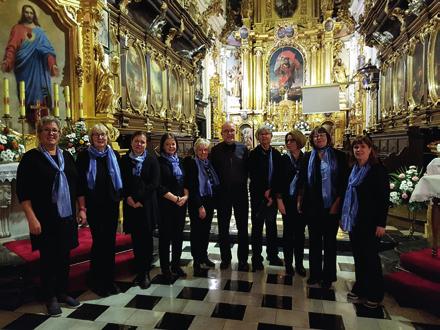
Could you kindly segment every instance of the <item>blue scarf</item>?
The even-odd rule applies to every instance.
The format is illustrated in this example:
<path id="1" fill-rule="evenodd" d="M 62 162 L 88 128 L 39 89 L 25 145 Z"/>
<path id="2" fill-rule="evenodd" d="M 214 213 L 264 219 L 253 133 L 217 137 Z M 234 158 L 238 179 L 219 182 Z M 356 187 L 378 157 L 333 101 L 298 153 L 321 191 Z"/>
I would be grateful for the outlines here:
<path id="1" fill-rule="evenodd" d="M 319 151 L 323 151 L 320 168 L 322 181 L 322 195 L 324 206 L 324 208 L 330 208 L 333 202 L 334 196 L 334 183 L 336 180 L 336 170 L 337 164 L 334 153 L 332 148 L 328 146 L 324 148 L 319 150 L 313 149 L 308 163 L 308 181 L 309 185 L 312 185 L 314 180 L 313 176 L 314 174 L 315 159 Z"/>
<path id="2" fill-rule="evenodd" d="M 356 219 L 358 211 L 359 204 L 357 195 L 356 191 L 356 187 L 360 185 L 369 171 L 371 166 L 368 163 L 364 166 L 360 166 L 357 164 L 355 164 L 352 170 L 348 181 L 348 185 L 344 200 L 342 209 L 341 228 L 345 231 L 351 231 Z"/>
<path id="3" fill-rule="evenodd" d="M 56 151 L 58 163 L 54 160 L 47 150 L 41 145 L 37 148 L 49 162 L 50 164 L 57 172 L 55 176 L 52 188 L 52 202 L 57 204 L 57 209 L 60 217 L 63 218 L 70 217 L 73 213 L 72 211 L 70 194 L 68 181 L 64 171 L 64 167 L 65 165 L 64 160 L 63 153 L 60 148 L 57 147 Z"/>
<path id="4" fill-rule="evenodd" d="M 176 181 L 181 182 L 183 178 L 183 174 L 181 169 L 179 165 L 180 163 L 178 156 L 176 154 L 171 156 L 164 153 L 161 153 L 161 156 L 167 160 L 172 166 L 173 176 L 178 180 Z"/>
<path id="5" fill-rule="evenodd" d="M 89 168 L 87 174 L 88 189 L 93 190 L 95 187 L 97 171 L 96 158 L 101 158 L 107 156 L 107 167 L 115 190 L 118 191 L 122 188 L 122 182 L 120 170 L 117 159 L 114 152 L 110 146 L 106 146 L 105 151 L 99 151 L 95 148 L 93 146 L 89 146 L 88 151 L 90 157 Z"/>
<path id="6" fill-rule="evenodd" d="M 270 186 L 272 178 L 273 170 L 273 164 L 272 153 L 272 149 L 273 148 L 269 147 L 269 154 L 268 171 L 268 185 Z"/>
<path id="7" fill-rule="evenodd" d="M 197 165 L 198 169 L 199 191 L 201 197 L 208 196 L 213 196 L 213 187 L 219 186 L 219 179 L 212 165 L 209 160 L 201 160 L 197 157 L 195 157 L 195 161 Z"/>
<path id="8" fill-rule="evenodd" d="M 138 176 L 142 175 L 141 174 L 143 163 L 145 160 L 148 154 L 147 150 L 146 150 L 140 155 L 136 155 L 132 150 L 129 154 L 129 157 L 133 162 L 135 166 L 133 169 L 133 175 Z"/>
<path id="9" fill-rule="evenodd" d="M 289 150 L 287 153 L 294 168 L 295 174 L 289 186 L 289 196 L 294 196 L 296 192 L 298 178 L 299 176 L 299 168 L 298 170 L 299 165 L 299 163 L 298 165 L 299 160 L 296 160 Z"/>

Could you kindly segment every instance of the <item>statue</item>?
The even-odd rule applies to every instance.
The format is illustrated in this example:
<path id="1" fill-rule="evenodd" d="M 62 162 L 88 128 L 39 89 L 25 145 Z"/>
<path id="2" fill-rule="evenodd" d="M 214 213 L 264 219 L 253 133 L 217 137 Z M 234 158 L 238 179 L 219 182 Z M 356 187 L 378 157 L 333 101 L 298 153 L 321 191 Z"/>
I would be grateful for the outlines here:
<path id="1" fill-rule="evenodd" d="M 113 109 L 115 94 L 112 81 L 113 79 L 113 75 L 105 61 L 103 46 L 100 44 L 96 44 L 94 48 L 95 52 L 95 113 L 112 113 Z"/>
<path id="2" fill-rule="evenodd" d="M 342 91 L 346 90 L 348 79 L 345 67 L 340 58 L 335 58 L 333 68 L 333 75 L 334 81 L 340 84 L 340 87 Z"/>
<path id="3" fill-rule="evenodd" d="M 231 70 L 227 73 L 228 77 L 232 84 L 230 91 L 231 96 L 237 97 L 240 98 L 241 96 L 241 87 L 242 75 L 241 70 L 239 65 L 234 65 Z"/>

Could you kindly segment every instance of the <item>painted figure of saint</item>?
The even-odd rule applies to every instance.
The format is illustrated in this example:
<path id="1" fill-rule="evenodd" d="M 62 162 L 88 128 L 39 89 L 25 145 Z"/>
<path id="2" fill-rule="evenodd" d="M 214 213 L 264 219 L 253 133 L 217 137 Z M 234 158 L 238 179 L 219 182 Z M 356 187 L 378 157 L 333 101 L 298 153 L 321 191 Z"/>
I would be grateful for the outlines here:
<path id="1" fill-rule="evenodd" d="M 22 10 L 21 17 L 17 24 L 11 29 L 9 40 L 6 47 L 4 58 L 1 65 L 2 71 L 7 72 L 14 71 L 18 88 L 19 81 L 24 81 L 26 88 L 25 92 L 26 106 L 35 105 L 39 100 L 42 105 L 51 106 L 51 76 L 58 76 L 59 72 L 56 62 L 56 55 L 53 47 L 48 39 L 46 34 L 39 24 L 36 13 L 33 7 L 29 5 L 23 5 Z"/>
<path id="2" fill-rule="evenodd" d="M 301 68 L 301 63 L 297 60 L 294 53 L 289 51 L 281 52 L 277 59 L 274 67 L 274 71 L 278 78 L 278 87 L 279 89 L 283 88 L 287 91 L 295 82 L 295 71 Z"/>

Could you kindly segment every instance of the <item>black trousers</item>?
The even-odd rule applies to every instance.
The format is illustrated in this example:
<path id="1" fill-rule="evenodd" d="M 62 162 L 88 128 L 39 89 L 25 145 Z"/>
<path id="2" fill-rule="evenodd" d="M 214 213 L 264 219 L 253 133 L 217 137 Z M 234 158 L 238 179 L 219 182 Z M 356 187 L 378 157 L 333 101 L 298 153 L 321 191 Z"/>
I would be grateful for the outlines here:
<path id="1" fill-rule="evenodd" d="M 305 232 L 305 228 L 306 224 L 305 217 L 297 212 L 296 206 L 294 201 L 290 202 L 284 201 L 284 203 L 286 210 L 286 215 L 282 215 L 283 221 L 283 249 L 284 261 L 286 266 L 292 265 L 293 261 L 293 256 L 295 256 L 295 267 L 303 267 L 304 252 Z"/>
<path id="2" fill-rule="evenodd" d="M 161 206 L 161 221 L 159 225 L 159 250 L 160 264 L 162 272 L 169 271 L 169 267 L 179 267 L 182 250 L 183 234 L 187 205 L 180 207 L 172 202 L 164 201 Z M 170 244 L 171 246 L 171 264 L 170 261 Z"/>
<path id="3" fill-rule="evenodd" d="M 371 301 L 380 302 L 383 300 L 384 294 L 384 285 L 381 262 L 378 254 L 379 252 L 379 240 L 375 235 L 375 228 L 356 228 L 356 225 L 350 233 L 350 238 L 355 265 L 355 275 L 356 281 L 353 287 L 352 292 Z"/>
<path id="4" fill-rule="evenodd" d="M 70 243 L 70 239 L 66 235 L 69 231 L 69 227 L 65 221 L 61 220 L 57 227 L 51 236 L 40 245 L 39 249 L 40 253 L 40 276 L 43 298 L 47 300 L 48 299 L 66 293 L 67 291 L 69 273 Z"/>
<path id="5" fill-rule="evenodd" d="M 91 231 L 93 241 L 91 251 L 91 267 L 90 271 L 91 277 L 91 285 L 97 288 L 108 288 L 113 282 L 115 266 L 115 254 L 116 232 L 118 223 L 119 211 L 119 203 L 112 202 L 107 205 L 102 205 L 101 207 L 89 205 L 87 211 L 88 221 Z"/>
<path id="6" fill-rule="evenodd" d="M 251 218 L 252 228 L 251 233 L 252 255 L 252 263 L 259 263 L 263 261 L 261 254 L 262 250 L 263 226 L 266 225 L 266 236 L 267 246 L 266 244 L 267 259 L 272 260 L 278 258 L 278 250 L 276 218 L 277 210 L 275 202 L 270 206 L 267 206 L 267 202 L 263 196 L 252 196 L 251 192 Z"/>
<path id="7" fill-rule="evenodd" d="M 135 264 L 135 268 L 138 276 L 145 276 L 150 270 L 153 257 L 153 242 L 152 225 L 148 221 L 145 214 L 145 210 L 142 206 L 142 208 L 132 209 L 132 214 L 136 219 L 131 224 L 131 233 L 133 248 Z"/>
<path id="8" fill-rule="evenodd" d="M 310 277 L 317 280 L 322 280 L 331 282 L 336 281 L 336 237 L 339 225 L 339 216 L 329 214 L 327 209 L 323 209 L 320 215 L 309 219 L 309 235 L 310 255 L 309 259 L 310 271 Z M 322 250 L 324 250 L 324 258 L 322 257 Z"/>
<path id="9" fill-rule="evenodd" d="M 230 262 L 232 258 L 231 254 L 229 229 L 230 225 L 230 221 L 232 214 L 232 209 L 234 209 L 234 214 L 238 231 L 238 258 L 239 262 L 247 262 L 249 250 L 248 223 L 248 210 L 249 206 L 247 189 L 241 189 L 232 189 L 226 192 L 222 191 L 218 199 L 218 208 L 217 212 L 219 232 L 219 242 L 222 261 Z"/>
<path id="10" fill-rule="evenodd" d="M 208 258 L 208 252 L 207 252 L 209 241 L 211 225 L 214 211 L 214 205 L 212 197 L 202 197 L 202 203 L 206 212 L 206 216 L 203 220 L 199 218 L 199 211 L 197 207 L 192 207 L 190 203 L 189 208 L 189 213 L 191 230 L 190 234 L 191 248 L 191 253 L 195 264 L 199 264 Z"/>

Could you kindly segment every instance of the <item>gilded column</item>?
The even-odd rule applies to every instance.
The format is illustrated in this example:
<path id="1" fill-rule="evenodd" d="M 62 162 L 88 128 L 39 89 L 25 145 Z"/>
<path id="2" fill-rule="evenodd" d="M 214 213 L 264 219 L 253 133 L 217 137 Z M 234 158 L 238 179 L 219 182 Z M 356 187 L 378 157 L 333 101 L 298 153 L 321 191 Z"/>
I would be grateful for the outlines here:
<path id="1" fill-rule="evenodd" d="M 251 109 L 252 105 L 252 86 L 251 82 L 252 78 L 252 69 L 250 52 L 250 48 L 247 40 L 243 40 L 243 43 L 241 48 L 242 62 L 242 72 L 243 76 L 242 87 L 242 106 L 243 110 L 247 110 Z"/>
<path id="2" fill-rule="evenodd" d="M 318 71 L 319 66 L 317 53 L 318 49 L 318 47 L 316 39 L 312 39 L 312 43 L 310 49 L 310 55 L 311 53 L 310 60 L 310 85 L 314 85 L 318 84 Z"/>
<path id="3" fill-rule="evenodd" d="M 255 48 L 254 52 L 255 56 L 255 75 L 254 80 L 255 84 L 254 89 L 254 98 L 255 110 L 259 111 L 263 109 L 263 85 L 264 87 L 263 80 L 263 63 L 262 59 L 263 51 L 262 47 L 260 45 Z"/>
<path id="4" fill-rule="evenodd" d="M 323 47 L 322 71 L 322 75 L 323 81 L 321 82 L 325 84 L 329 84 L 332 82 L 331 73 L 333 69 L 333 46 L 332 48 L 333 40 L 333 34 L 334 33 L 330 32 L 324 34 Z"/>

